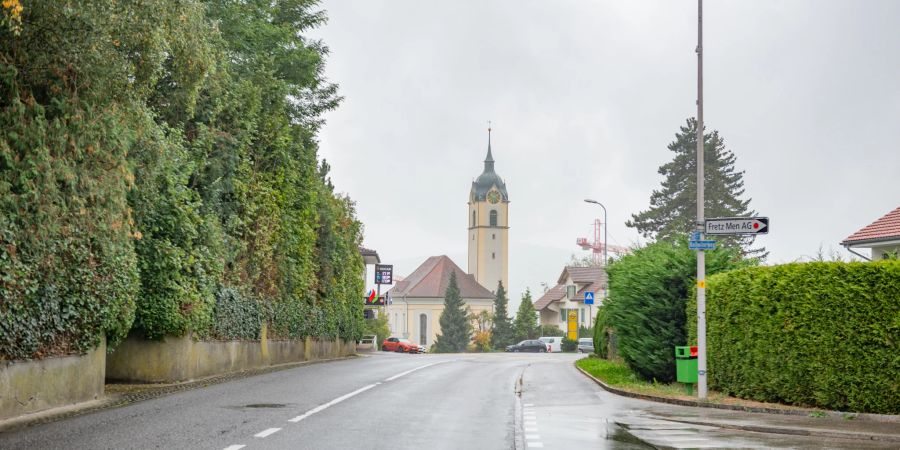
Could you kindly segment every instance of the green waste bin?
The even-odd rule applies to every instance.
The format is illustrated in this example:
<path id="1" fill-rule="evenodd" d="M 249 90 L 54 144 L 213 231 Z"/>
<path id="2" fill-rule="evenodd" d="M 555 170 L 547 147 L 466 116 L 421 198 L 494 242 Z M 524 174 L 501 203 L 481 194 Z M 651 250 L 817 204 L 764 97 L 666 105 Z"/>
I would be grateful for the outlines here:
<path id="1" fill-rule="evenodd" d="M 675 347 L 676 367 L 676 381 L 683 383 L 697 383 L 698 379 L 698 371 L 697 346 L 679 346 Z"/>

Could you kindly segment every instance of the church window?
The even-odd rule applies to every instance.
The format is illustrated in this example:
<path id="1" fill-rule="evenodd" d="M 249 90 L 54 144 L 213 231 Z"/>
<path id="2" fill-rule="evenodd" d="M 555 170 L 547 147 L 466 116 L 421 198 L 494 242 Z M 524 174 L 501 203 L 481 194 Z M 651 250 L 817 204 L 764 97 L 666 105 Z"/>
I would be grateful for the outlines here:
<path id="1" fill-rule="evenodd" d="M 419 329 L 420 327 L 420 337 L 419 341 L 420 345 L 427 345 L 427 314 L 420 314 L 419 318 L 420 320 Z"/>
<path id="2" fill-rule="evenodd" d="M 492 252 L 492 259 L 495 259 L 495 254 L 496 253 Z"/>
<path id="3" fill-rule="evenodd" d="M 496 239 L 496 234 L 492 234 L 492 239 Z"/>
<path id="4" fill-rule="evenodd" d="M 476 213 L 473 209 L 472 214 L 472 226 L 473 228 L 476 224 Z"/>
<path id="5" fill-rule="evenodd" d="M 495 227 L 497 226 L 497 211 L 495 210 L 491 210 L 490 213 L 490 226 Z"/>

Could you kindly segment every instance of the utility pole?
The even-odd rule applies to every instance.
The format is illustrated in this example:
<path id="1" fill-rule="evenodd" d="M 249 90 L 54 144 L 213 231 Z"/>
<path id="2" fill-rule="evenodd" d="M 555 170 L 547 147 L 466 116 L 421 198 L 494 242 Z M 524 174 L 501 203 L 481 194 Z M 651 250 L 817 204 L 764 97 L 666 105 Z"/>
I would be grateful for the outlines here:
<path id="1" fill-rule="evenodd" d="M 702 16 L 702 0 L 698 0 L 698 44 L 696 49 L 698 60 L 697 71 L 697 128 L 696 132 L 697 182 L 697 232 L 704 232 L 704 196 L 705 182 L 704 178 L 703 99 Z M 705 292 L 705 254 L 704 250 L 698 250 L 697 257 L 697 321 L 698 351 L 698 399 L 707 399 L 707 385 L 706 305 Z"/>

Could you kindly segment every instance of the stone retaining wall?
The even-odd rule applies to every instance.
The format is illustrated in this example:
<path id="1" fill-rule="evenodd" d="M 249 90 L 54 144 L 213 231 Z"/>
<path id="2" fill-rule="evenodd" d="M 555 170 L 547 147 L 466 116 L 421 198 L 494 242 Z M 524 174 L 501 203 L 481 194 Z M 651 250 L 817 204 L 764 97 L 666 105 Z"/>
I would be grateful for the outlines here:
<path id="1" fill-rule="evenodd" d="M 106 379 L 121 381 L 161 383 L 185 381 L 244 370 L 286 363 L 327 359 L 351 355 L 356 352 L 355 343 L 338 340 L 331 341 L 308 338 L 304 340 L 267 340 L 264 333 L 261 341 L 198 341 L 189 336 L 179 337 L 167 337 L 160 341 L 149 341 L 137 335 L 130 336 L 106 357 Z"/>
<path id="2" fill-rule="evenodd" d="M 23 361 L 0 361 L 0 420 L 54 408 L 99 399 L 104 394 L 106 345 L 104 341 L 100 346 L 87 354 Z"/>

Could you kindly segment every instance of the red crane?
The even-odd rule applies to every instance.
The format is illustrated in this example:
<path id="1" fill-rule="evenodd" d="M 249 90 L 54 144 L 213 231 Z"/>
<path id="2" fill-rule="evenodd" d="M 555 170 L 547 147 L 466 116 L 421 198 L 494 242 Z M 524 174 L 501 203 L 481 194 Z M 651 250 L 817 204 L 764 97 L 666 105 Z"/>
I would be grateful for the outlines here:
<path id="1" fill-rule="evenodd" d="M 593 263 L 598 266 L 604 265 L 603 256 L 604 243 L 602 241 L 601 228 L 603 225 L 600 219 L 595 219 L 593 224 L 594 232 L 593 242 L 588 242 L 588 239 L 583 237 L 576 239 L 576 244 L 584 250 L 591 249 Z M 620 255 L 627 253 L 628 249 L 624 247 L 612 245 L 607 245 L 607 253 L 614 253 Z"/>

